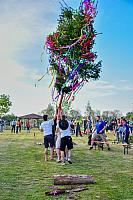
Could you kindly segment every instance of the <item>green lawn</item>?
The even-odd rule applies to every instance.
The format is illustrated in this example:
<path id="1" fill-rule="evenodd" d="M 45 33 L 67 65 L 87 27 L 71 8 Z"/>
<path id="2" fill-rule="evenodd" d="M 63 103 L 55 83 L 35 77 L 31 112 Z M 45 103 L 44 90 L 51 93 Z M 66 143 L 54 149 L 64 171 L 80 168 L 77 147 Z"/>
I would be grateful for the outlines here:
<path id="1" fill-rule="evenodd" d="M 73 141 L 78 144 L 74 146 L 72 159 L 74 163 L 71 165 L 67 164 L 63 166 L 55 161 L 44 162 L 43 153 L 44 149 L 43 145 L 34 145 L 34 136 L 33 132 L 27 134 L 23 131 L 22 133 L 17 135 L 7 131 L 4 133 L 0 134 L 0 200 L 46 200 L 59 199 L 66 200 L 68 195 L 63 195 L 56 197 L 46 197 L 44 192 L 50 190 L 48 186 L 53 185 L 53 181 L 52 176 L 56 174 L 84 174 L 93 175 L 94 179 L 97 183 L 93 185 L 87 185 L 88 190 L 83 191 L 75 194 L 75 199 L 96 200 L 133 200 L 133 148 L 129 150 L 129 154 L 124 156 L 123 151 L 123 147 L 115 144 L 111 144 L 111 151 L 109 152 L 105 146 L 104 151 L 94 150 L 88 151 L 89 148 L 87 144 L 87 136 L 77 138 L 73 137 Z M 43 141 L 43 134 L 36 131 L 36 142 L 40 142 Z"/>

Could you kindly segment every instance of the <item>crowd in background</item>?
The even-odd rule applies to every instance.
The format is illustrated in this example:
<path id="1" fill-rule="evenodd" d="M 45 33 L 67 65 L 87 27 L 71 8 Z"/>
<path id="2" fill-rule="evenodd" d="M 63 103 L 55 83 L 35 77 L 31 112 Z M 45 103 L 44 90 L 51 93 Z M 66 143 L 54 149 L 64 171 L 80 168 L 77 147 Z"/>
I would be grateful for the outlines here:
<path id="1" fill-rule="evenodd" d="M 109 130 L 115 131 L 116 139 L 118 145 L 120 142 L 125 143 L 123 142 L 129 143 L 129 136 L 133 134 L 133 118 L 132 118 L 129 120 L 127 120 L 123 117 L 119 118 L 114 119 L 116 120 L 112 120 L 107 128 L 107 132 Z"/>
<path id="2" fill-rule="evenodd" d="M 126 120 L 125 118 L 121 117 L 120 118 L 116 118 L 111 120 L 111 121 L 104 120 L 106 124 L 106 132 L 110 131 L 114 131 L 116 137 L 117 143 L 124 142 L 124 135 L 129 133 L 131 136 L 133 133 L 133 118 L 129 119 L 131 120 Z M 89 117 L 84 117 L 81 119 L 71 119 L 72 124 L 71 133 L 71 134 L 75 134 L 76 137 L 81 136 L 82 136 L 83 133 L 89 135 L 89 140 L 88 144 L 90 144 L 91 136 L 92 131 L 94 127 L 95 121 L 91 116 L 87 116 Z M 27 133 L 30 133 L 30 129 L 33 127 L 38 127 L 39 129 L 40 124 L 37 124 L 37 126 L 35 120 L 34 123 L 31 123 L 30 119 L 23 121 L 21 119 L 17 118 L 18 119 L 13 119 L 10 123 L 11 128 L 11 132 L 16 133 L 22 132 L 21 131 L 22 129 L 27 131 Z M 2 119 L 0 119 L 0 132 L 3 132 L 6 128 L 6 122 Z"/>
<path id="3" fill-rule="evenodd" d="M 84 134 L 88 135 L 88 145 L 90 145 L 90 150 L 93 149 L 93 146 L 96 141 L 100 142 L 104 142 L 107 146 L 109 151 L 110 151 L 110 147 L 109 142 L 108 142 L 106 133 L 110 131 L 111 132 L 116 136 L 117 143 L 125 143 L 129 144 L 129 135 L 132 134 L 133 122 L 133 120 L 128 121 L 124 118 L 123 117 L 109 121 L 106 121 L 101 118 L 101 116 L 96 116 L 94 121 L 91 116 L 86 117 L 81 120 L 82 119 L 74 119 L 68 120 L 63 114 L 63 116 L 60 120 L 60 122 L 58 119 L 54 119 L 54 122 L 52 126 L 52 135 L 51 133 L 50 128 L 52 121 L 47 119 L 43 121 L 41 126 L 44 133 L 45 156 L 45 160 L 47 160 L 48 154 L 47 156 L 49 144 L 50 146 L 51 152 L 53 151 L 54 143 L 53 141 L 55 140 L 55 146 L 58 158 L 57 161 L 62 161 L 64 164 L 64 155 L 62 160 L 61 156 L 62 158 L 60 151 L 64 151 L 67 156 L 66 150 L 66 146 L 68 151 L 72 149 L 73 148 L 72 144 L 69 144 L 69 140 L 72 141 L 71 134 L 75 135 L 76 137 L 80 136 L 81 138 Z M 60 123 L 64 124 L 64 127 L 61 126 Z M 65 128 L 65 124 L 69 124 L 66 126 Z M 64 138 L 66 137 L 70 138 L 68 139 Z M 69 160 L 70 158 L 70 152 L 69 154 Z M 58 132 L 57 130 L 59 130 L 59 134 Z M 52 156 L 51 159 L 53 158 Z"/>
<path id="4" fill-rule="evenodd" d="M 17 120 L 13 119 L 15 120 L 12 120 L 10 126 L 11 124 L 11 132 L 18 134 L 20 131 L 20 134 L 23 126 L 23 129 L 27 131 L 27 133 L 30 133 L 31 124 L 30 126 L 30 120 L 28 119 L 24 122 L 20 121 L 22 120 L 18 118 Z"/>
<path id="5" fill-rule="evenodd" d="M 84 134 L 88 136 L 88 145 L 90 145 L 90 150 L 93 149 L 93 146 L 96 141 L 101 142 L 105 142 L 108 148 L 108 150 L 110 150 L 109 141 L 108 143 L 106 133 L 111 132 L 115 135 L 117 143 L 117 144 L 121 143 L 125 143 L 129 144 L 129 136 L 133 134 L 133 119 L 130 119 L 128 122 L 124 117 L 112 119 L 111 121 L 103 120 L 101 116 L 97 116 L 93 118 L 89 116 L 82 118 L 73 119 L 69 119 L 64 115 L 60 114 L 60 118 L 58 114 L 54 119 L 50 120 L 48 120 L 48 116 L 46 115 L 43 116 L 42 120 L 39 125 L 38 128 L 44 132 L 45 159 L 47 162 L 48 158 L 48 149 L 50 146 L 50 158 L 53 159 L 53 151 L 54 147 L 56 148 L 57 160 L 59 162 L 65 163 L 65 158 L 71 164 L 72 164 L 71 159 L 71 149 L 73 149 L 73 144 L 71 135 L 75 135 L 76 137 L 80 136 L 81 138 Z M 30 119 L 25 119 L 27 120 L 23 121 L 19 118 L 15 119 L 13 119 L 10 123 L 11 128 L 11 132 L 16 134 L 21 133 L 22 128 L 23 129 L 28 133 L 30 133 L 30 129 L 33 127 L 37 127 L 35 125 L 31 125 L 31 123 Z M 5 124 L 4 120 L 0 120 L 0 131 L 3 132 L 5 125 Z"/>

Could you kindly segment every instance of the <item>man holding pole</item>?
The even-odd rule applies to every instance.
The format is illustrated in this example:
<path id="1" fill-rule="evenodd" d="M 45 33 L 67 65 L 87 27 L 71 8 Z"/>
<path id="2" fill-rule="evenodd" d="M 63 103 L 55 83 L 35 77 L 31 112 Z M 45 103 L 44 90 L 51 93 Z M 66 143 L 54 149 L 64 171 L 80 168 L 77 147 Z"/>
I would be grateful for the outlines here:
<path id="1" fill-rule="evenodd" d="M 48 159 L 48 148 L 50 145 L 50 160 L 53 160 L 53 154 L 54 142 L 54 138 L 52 132 L 52 126 L 54 123 L 54 119 L 48 120 L 48 115 L 43 115 L 43 120 L 45 120 L 41 123 L 40 128 L 41 132 L 44 132 L 44 147 L 45 145 L 44 157 L 46 162 Z"/>
<path id="2" fill-rule="evenodd" d="M 60 147 L 61 155 L 61 161 L 64 166 L 65 164 L 65 154 L 67 154 L 67 161 L 70 163 L 68 164 L 72 164 L 71 159 L 71 149 L 73 149 L 73 144 L 71 136 L 71 125 L 72 123 L 67 120 L 65 115 L 62 115 L 62 111 L 59 109 L 58 108 L 57 123 L 57 131 L 60 131 L 61 137 L 61 143 Z M 66 153 L 66 149 L 67 147 L 67 151 Z"/>

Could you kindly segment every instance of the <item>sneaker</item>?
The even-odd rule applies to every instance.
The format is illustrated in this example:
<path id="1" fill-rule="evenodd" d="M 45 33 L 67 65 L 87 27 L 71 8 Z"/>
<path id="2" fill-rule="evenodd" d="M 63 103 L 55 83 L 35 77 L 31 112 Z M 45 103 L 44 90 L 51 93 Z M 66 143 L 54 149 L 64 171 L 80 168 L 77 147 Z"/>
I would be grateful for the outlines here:
<path id="1" fill-rule="evenodd" d="M 61 162 L 61 165 L 65 165 L 65 162 Z"/>
<path id="2" fill-rule="evenodd" d="M 72 161 L 70 160 L 67 161 L 69 162 L 67 163 L 72 164 Z"/>
<path id="3" fill-rule="evenodd" d="M 90 150 L 93 149 L 93 145 L 92 147 L 91 145 Z"/>
<path id="4" fill-rule="evenodd" d="M 65 161 L 68 161 L 68 159 L 69 158 L 65 157 Z"/>
<path id="5" fill-rule="evenodd" d="M 57 159 L 57 163 L 60 163 L 62 161 L 59 159 Z"/>
<path id="6" fill-rule="evenodd" d="M 108 147 L 108 151 L 110 151 L 110 147 Z"/>

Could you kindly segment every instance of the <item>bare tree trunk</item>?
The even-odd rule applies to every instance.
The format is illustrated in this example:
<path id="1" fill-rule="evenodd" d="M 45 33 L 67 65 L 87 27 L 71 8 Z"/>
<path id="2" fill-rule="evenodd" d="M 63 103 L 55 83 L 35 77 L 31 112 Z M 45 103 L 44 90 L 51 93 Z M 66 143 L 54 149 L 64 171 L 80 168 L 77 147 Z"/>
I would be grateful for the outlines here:
<path id="1" fill-rule="evenodd" d="M 63 101 L 64 93 L 62 93 L 60 98 L 58 108 L 62 109 L 61 108 L 62 102 Z"/>
<path id="2" fill-rule="evenodd" d="M 55 175 L 54 178 L 54 185 L 73 185 L 77 184 L 75 185 L 82 184 L 92 184 L 96 183 L 92 178 L 92 176 L 86 175 Z"/>
<path id="3" fill-rule="evenodd" d="M 62 106 L 63 96 L 64 98 L 64 93 L 62 93 L 59 99 L 59 102 L 56 108 L 56 113 L 60 119 L 61 116 Z"/>

